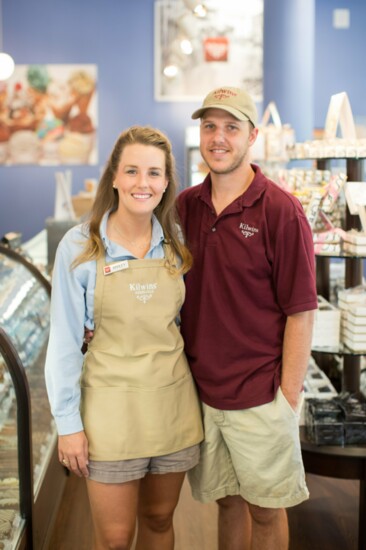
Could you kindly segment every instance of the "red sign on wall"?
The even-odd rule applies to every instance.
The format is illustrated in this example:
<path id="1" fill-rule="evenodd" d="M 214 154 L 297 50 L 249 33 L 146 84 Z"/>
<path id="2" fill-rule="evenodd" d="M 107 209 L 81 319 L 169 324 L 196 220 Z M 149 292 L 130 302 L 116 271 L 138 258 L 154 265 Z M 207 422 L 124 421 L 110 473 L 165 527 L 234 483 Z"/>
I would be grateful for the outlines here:
<path id="1" fill-rule="evenodd" d="M 209 62 L 213 61 L 217 61 L 224 62 L 228 61 L 228 56 L 229 42 L 227 37 L 209 37 L 204 40 L 204 45 L 205 61 Z"/>

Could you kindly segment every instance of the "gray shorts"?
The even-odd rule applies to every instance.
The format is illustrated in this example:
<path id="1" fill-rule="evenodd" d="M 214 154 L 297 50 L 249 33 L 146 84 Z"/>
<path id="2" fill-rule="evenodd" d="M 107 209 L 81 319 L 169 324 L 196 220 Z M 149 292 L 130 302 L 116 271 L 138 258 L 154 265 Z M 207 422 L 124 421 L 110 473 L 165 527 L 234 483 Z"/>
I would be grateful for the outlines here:
<path id="1" fill-rule="evenodd" d="M 198 444 L 177 452 L 162 456 L 132 459 L 117 461 L 94 461 L 92 459 L 89 463 L 89 479 L 104 483 L 122 483 L 143 478 L 147 473 L 156 474 L 160 474 L 184 472 L 189 470 L 198 464 L 200 456 L 200 447 Z"/>

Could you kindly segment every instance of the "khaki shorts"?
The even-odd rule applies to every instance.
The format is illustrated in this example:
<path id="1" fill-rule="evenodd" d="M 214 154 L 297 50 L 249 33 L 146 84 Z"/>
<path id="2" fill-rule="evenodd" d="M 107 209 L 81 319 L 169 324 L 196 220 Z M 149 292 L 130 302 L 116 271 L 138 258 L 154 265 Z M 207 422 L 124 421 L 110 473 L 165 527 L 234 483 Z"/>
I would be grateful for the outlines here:
<path id="1" fill-rule="evenodd" d="M 156 474 L 160 474 L 184 472 L 192 468 L 198 464 L 200 455 L 200 445 L 195 445 L 177 452 L 162 456 L 114 461 L 89 461 L 89 479 L 104 483 L 123 483 L 129 481 L 143 478 L 147 473 Z"/>
<path id="2" fill-rule="evenodd" d="M 194 498 L 203 502 L 214 501 L 229 495 L 240 495 L 248 502 L 265 508 L 280 508 L 293 506 L 307 499 L 309 495 L 306 485 L 299 436 L 298 416 L 279 389 L 273 402 L 245 410 L 224 411 L 215 409 L 203 404 L 203 411 L 205 438 L 201 445 L 201 458 L 199 464 L 193 469 L 188 474 Z"/>

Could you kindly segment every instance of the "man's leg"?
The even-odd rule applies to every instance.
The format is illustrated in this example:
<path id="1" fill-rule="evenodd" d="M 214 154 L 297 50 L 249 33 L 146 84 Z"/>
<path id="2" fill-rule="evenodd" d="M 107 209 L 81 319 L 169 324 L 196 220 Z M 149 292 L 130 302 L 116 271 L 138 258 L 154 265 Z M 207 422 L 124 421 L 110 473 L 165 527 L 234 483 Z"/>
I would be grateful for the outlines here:
<path id="1" fill-rule="evenodd" d="M 251 520 L 248 505 L 244 499 L 239 496 L 229 496 L 217 501 L 219 508 L 218 524 L 219 550 L 250 550 L 251 534 Z"/>
<path id="2" fill-rule="evenodd" d="M 261 507 L 249 504 L 249 510 L 252 520 L 252 541 L 251 550 L 288 550 L 289 544 L 289 535 L 287 515 L 285 509 L 261 508 Z"/>
<path id="3" fill-rule="evenodd" d="M 246 503 L 246 501 L 239 496 L 229 496 L 222 499 L 218 500 L 219 510 L 219 550 L 288 550 L 289 542 L 287 515 L 285 509 L 274 509 L 264 508 Z"/>
<path id="4" fill-rule="evenodd" d="M 285 508 L 296 505 L 308 498 L 299 437 L 298 418 L 279 389 L 273 402 L 240 411 L 224 411 L 225 420 L 221 432 L 228 449 L 241 494 L 256 501 L 257 505 L 247 503 L 251 519 L 251 550 L 287 550 L 289 543 L 288 523 Z M 231 549 L 229 544 L 225 549 Z"/>

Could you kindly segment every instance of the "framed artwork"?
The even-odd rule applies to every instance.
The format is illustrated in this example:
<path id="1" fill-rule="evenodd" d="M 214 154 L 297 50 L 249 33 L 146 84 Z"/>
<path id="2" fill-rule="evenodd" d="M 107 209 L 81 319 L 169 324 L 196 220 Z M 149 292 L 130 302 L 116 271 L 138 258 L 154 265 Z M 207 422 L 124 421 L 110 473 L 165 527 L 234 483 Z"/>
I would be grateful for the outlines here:
<path id="1" fill-rule="evenodd" d="M 0 83 L 0 163 L 4 165 L 30 164 L 47 165 L 97 164 L 97 129 L 98 125 L 97 112 L 97 66 L 89 65 L 17 65 L 11 78 Z"/>
<path id="2" fill-rule="evenodd" d="M 155 99 L 159 101 L 193 101 L 200 100 L 213 88 L 227 85 L 245 88 L 257 102 L 262 101 L 263 89 L 263 0 L 224 0 L 209 0 L 201 4 L 191 0 L 156 0 L 155 5 Z M 197 13 L 194 12 L 194 5 L 197 5 Z"/>

